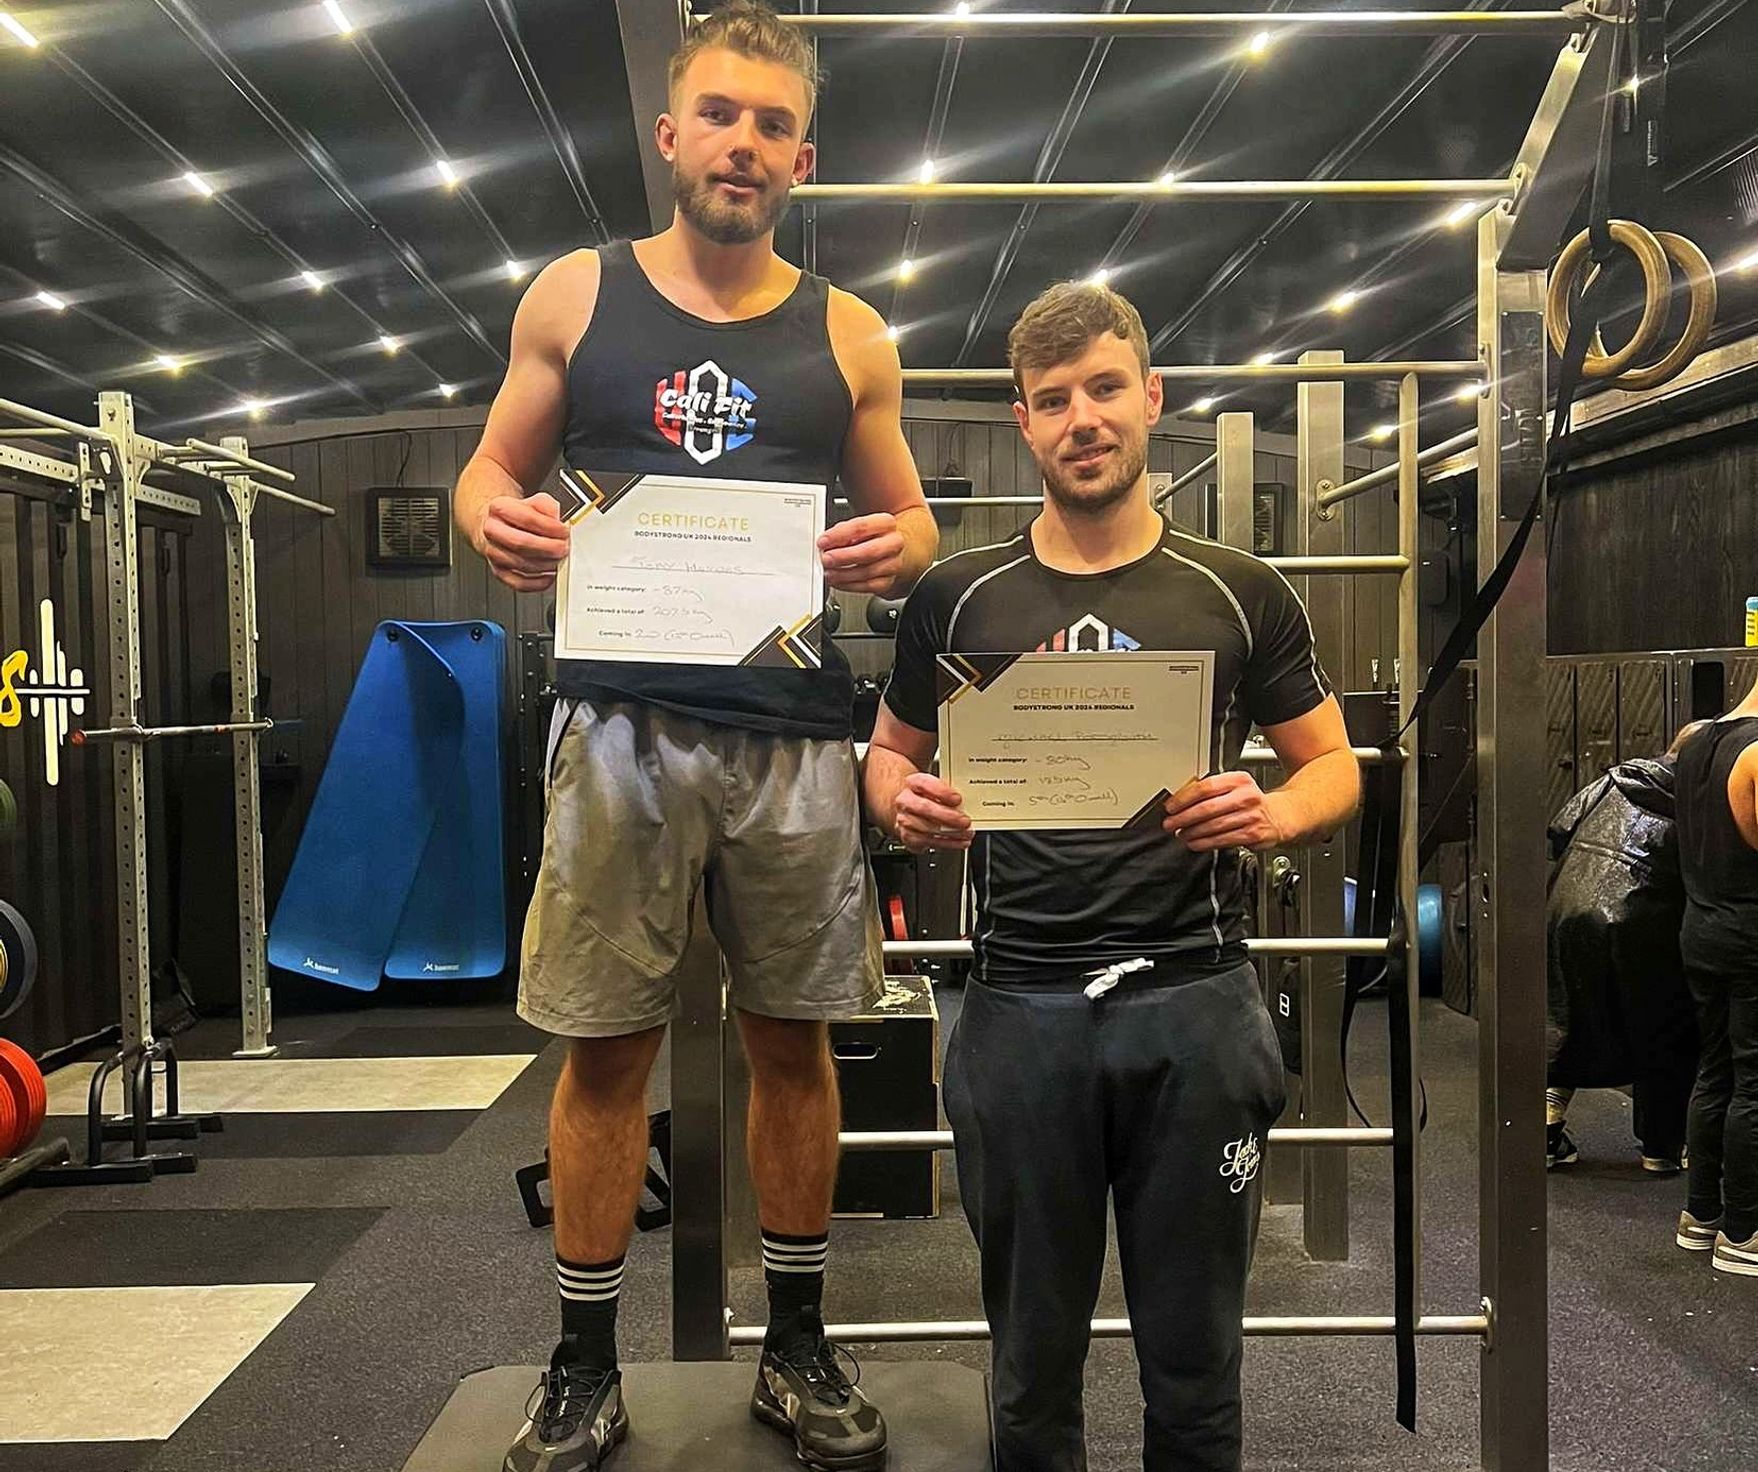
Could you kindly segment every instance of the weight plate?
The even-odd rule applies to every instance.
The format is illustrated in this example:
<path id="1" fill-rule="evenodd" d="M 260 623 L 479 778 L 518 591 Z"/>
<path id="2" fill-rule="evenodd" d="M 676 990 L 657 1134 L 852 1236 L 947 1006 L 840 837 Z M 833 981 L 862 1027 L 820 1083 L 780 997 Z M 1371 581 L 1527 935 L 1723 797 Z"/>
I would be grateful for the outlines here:
<path id="1" fill-rule="evenodd" d="M 7 839 L 16 831 L 18 818 L 18 805 L 14 794 L 4 781 L 0 779 L 0 839 Z"/>
<path id="2" fill-rule="evenodd" d="M 10 1158 L 23 1150 L 22 1111 L 10 1087 L 0 1081 L 0 1159 Z"/>
<path id="3" fill-rule="evenodd" d="M 34 985 L 38 961 L 38 953 L 34 935 L 24 917 L 6 901 L 0 899 L 0 1020 L 4 1020 L 21 1006 Z"/>
<path id="4" fill-rule="evenodd" d="M 0 1039 L 0 1086 L 10 1097 L 15 1112 L 14 1137 L 3 1153 L 10 1155 L 18 1155 L 36 1138 L 46 1116 L 47 1102 L 46 1085 L 34 1058 L 21 1047 L 5 1039 Z"/>

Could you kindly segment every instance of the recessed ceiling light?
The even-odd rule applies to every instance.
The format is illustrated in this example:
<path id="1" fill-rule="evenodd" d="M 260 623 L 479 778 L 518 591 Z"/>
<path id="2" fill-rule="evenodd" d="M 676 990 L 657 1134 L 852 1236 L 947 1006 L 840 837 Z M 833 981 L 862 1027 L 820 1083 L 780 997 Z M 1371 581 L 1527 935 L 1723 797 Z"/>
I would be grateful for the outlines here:
<path id="1" fill-rule="evenodd" d="M 1273 351 L 1266 351 L 1256 354 L 1251 360 L 1252 364 L 1258 366 L 1267 366 L 1275 361 L 1277 354 Z"/>
<path id="2" fill-rule="evenodd" d="M 1271 46 L 1273 38 L 1269 30 L 1259 30 L 1251 38 L 1247 45 L 1247 54 L 1253 59 L 1260 59 L 1266 55 Z"/>
<path id="3" fill-rule="evenodd" d="M 1396 424 L 1390 423 L 1383 423 L 1376 426 L 1369 431 L 1368 437 L 1375 442 L 1382 441 L 1390 438 L 1397 430 Z"/>
<path id="4" fill-rule="evenodd" d="M 21 23 L 9 13 L 0 11 L 0 25 L 24 46 L 35 50 L 40 44 L 39 40 Z"/>
<path id="5" fill-rule="evenodd" d="M 1758 271 L 1758 249 L 1754 249 L 1736 260 L 1726 269 L 1731 272 L 1743 274 Z"/>
<path id="6" fill-rule="evenodd" d="M 955 10 L 955 14 L 961 17 L 969 16 L 971 12 L 971 6 L 968 0 L 958 0 Z"/>
<path id="7" fill-rule="evenodd" d="M 1171 170 L 1167 170 L 1159 175 L 1156 182 L 1159 187 L 1168 188 L 1177 183 L 1177 174 Z"/>
<path id="8" fill-rule="evenodd" d="M 1633 98 L 1638 96 L 1642 78 L 1638 75 L 1633 75 L 1622 89 Z"/>
<path id="9" fill-rule="evenodd" d="M 901 335 L 901 329 L 895 325 L 888 325 L 886 329 L 887 338 L 892 342 L 898 341 Z"/>
<path id="10" fill-rule="evenodd" d="M 191 190 L 205 198 L 212 198 L 215 192 L 212 185 L 198 173 L 191 171 L 186 171 L 182 176 L 182 180 Z"/>
<path id="11" fill-rule="evenodd" d="M 1086 284 L 1097 286 L 1107 286 L 1112 276 L 1112 269 L 1105 267 L 1100 267 L 1093 271 L 1087 279 Z"/>
<path id="12" fill-rule="evenodd" d="M 301 271 L 300 276 L 303 283 L 313 292 L 320 292 L 324 289 L 325 283 L 322 277 L 312 270 L 306 269 Z"/>
<path id="13" fill-rule="evenodd" d="M 388 354 L 395 354 L 401 345 L 398 339 L 389 335 L 381 335 L 378 340 L 380 347 Z"/>
<path id="14" fill-rule="evenodd" d="M 504 269 L 509 279 L 515 282 L 522 280 L 525 274 L 523 267 L 515 260 L 509 259 L 504 262 Z"/>
<path id="15" fill-rule="evenodd" d="M 238 412 L 246 414 L 253 418 L 260 418 L 269 405 L 261 399 L 247 398 L 240 403 Z"/>
<path id="16" fill-rule="evenodd" d="M 918 172 L 919 181 L 923 184 L 929 184 L 934 181 L 937 171 L 937 165 L 933 159 L 923 159 Z"/>
<path id="17" fill-rule="evenodd" d="M 906 283 L 912 279 L 916 271 L 915 263 L 909 258 L 905 257 L 900 260 L 896 273 L 898 281 Z"/>
<path id="18" fill-rule="evenodd" d="M 458 392 L 458 386 L 448 383 L 443 383 L 438 385 L 438 390 L 442 396 L 448 399 L 455 397 Z"/>
<path id="19" fill-rule="evenodd" d="M 1476 201 L 1463 201 L 1452 208 L 1443 218 L 1443 224 L 1449 228 L 1457 228 L 1474 217 L 1481 207 Z"/>
<path id="20" fill-rule="evenodd" d="M 1454 394 L 1455 401 L 1464 402 L 1479 397 L 1482 391 L 1481 386 L 1475 383 L 1468 383 L 1459 387 Z"/>
<path id="21" fill-rule="evenodd" d="M 342 36 L 352 35 L 354 28 L 353 24 L 342 8 L 338 0 L 323 0 L 323 7 Z"/>
<path id="22" fill-rule="evenodd" d="M 450 161 L 444 158 L 436 158 L 434 162 L 434 168 L 446 188 L 455 188 L 459 182 L 458 174 Z"/>
<path id="23" fill-rule="evenodd" d="M 1359 299 L 1360 293 L 1351 289 L 1340 292 L 1327 303 L 1327 307 L 1331 312 L 1341 314 L 1351 309 Z"/>
<path id="24" fill-rule="evenodd" d="M 1214 406 L 1216 401 L 1213 396 L 1203 396 L 1194 401 L 1190 406 L 1190 411 L 1199 414 L 1208 414 Z"/>
<path id="25" fill-rule="evenodd" d="M 183 364 L 181 360 L 171 355 L 165 354 L 160 354 L 155 357 L 155 364 L 164 371 L 175 374 L 181 371 Z"/>
<path id="26" fill-rule="evenodd" d="M 65 300 L 46 290 L 41 290 L 36 295 L 36 300 L 45 307 L 59 312 L 67 309 L 68 304 Z"/>

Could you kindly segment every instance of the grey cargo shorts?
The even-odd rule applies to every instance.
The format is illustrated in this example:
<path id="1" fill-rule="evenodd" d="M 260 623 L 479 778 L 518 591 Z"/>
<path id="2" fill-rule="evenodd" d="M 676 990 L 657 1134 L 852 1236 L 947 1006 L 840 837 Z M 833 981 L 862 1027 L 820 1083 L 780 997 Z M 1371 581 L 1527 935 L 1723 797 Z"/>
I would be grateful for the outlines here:
<path id="1" fill-rule="evenodd" d="M 524 931 L 518 1014 L 547 1032 L 578 1037 L 618 1037 L 663 1024 L 677 1011 L 677 972 L 686 950 L 698 887 L 705 884 L 710 926 L 729 967 L 729 1006 L 778 1019 L 835 1019 L 858 1014 L 882 987 L 881 941 L 874 884 L 861 842 L 856 758 L 850 742 L 777 735 L 710 723 L 640 702 L 596 702 L 566 697 L 558 703 L 550 732 L 544 851 Z"/>

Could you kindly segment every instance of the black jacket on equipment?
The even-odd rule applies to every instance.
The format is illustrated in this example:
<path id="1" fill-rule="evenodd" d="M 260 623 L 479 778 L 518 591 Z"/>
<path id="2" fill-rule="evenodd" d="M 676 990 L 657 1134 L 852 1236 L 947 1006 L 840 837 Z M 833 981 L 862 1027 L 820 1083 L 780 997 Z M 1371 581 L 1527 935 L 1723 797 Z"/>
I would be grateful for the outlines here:
<path id="1" fill-rule="evenodd" d="M 1673 761 L 1663 758 L 1625 761 L 1580 792 L 1553 818 L 1549 831 L 1552 860 L 1547 922 L 1550 1086 L 1615 1088 L 1698 1052 L 1693 1006 L 1684 980 L 1679 937 L 1685 902 L 1676 840 Z"/>

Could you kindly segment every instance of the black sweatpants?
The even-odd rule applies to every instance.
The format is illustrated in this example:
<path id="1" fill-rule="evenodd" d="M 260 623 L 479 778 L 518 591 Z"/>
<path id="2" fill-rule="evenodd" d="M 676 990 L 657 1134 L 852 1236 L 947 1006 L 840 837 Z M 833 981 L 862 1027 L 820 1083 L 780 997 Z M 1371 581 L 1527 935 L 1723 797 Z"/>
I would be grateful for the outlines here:
<path id="1" fill-rule="evenodd" d="M 1720 969 L 1687 962 L 1687 980 L 1697 1005 L 1701 1047 L 1698 1077 L 1691 1097 L 1688 1133 L 1689 1163 L 1687 1209 L 1702 1222 L 1725 1214 L 1723 1229 L 1732 1241 L 1745 1242 L 1758 1230 L 1758 968 Z"/>
<path id="2" fill-rule="evenodd" d="M 1237 1472 L 1241 1465 L 1241 1318 L 1260 1197 L 1258 1177 L 1267 1130 L 1284 1105 L 1283 1063 L 1254 969 L 1246 964 L 1211 976 L 1158 986 L 1129 979 L 1095 1001 L 1078 990 L 1024 991 L 969 984 L 948 1052 L 943 1098 L 955 1134 L 962 1201 L 980 1249 L 983 1298 L 993 1337 L 993 1406 L 996 1472 L 1080 1472 L 1084 1467 L 1082 1374 L 1107 1245 L 1106 1196 L 1114 1198 L 1123 1279 L 1145 1401 L 1145 1472 Z"/>

